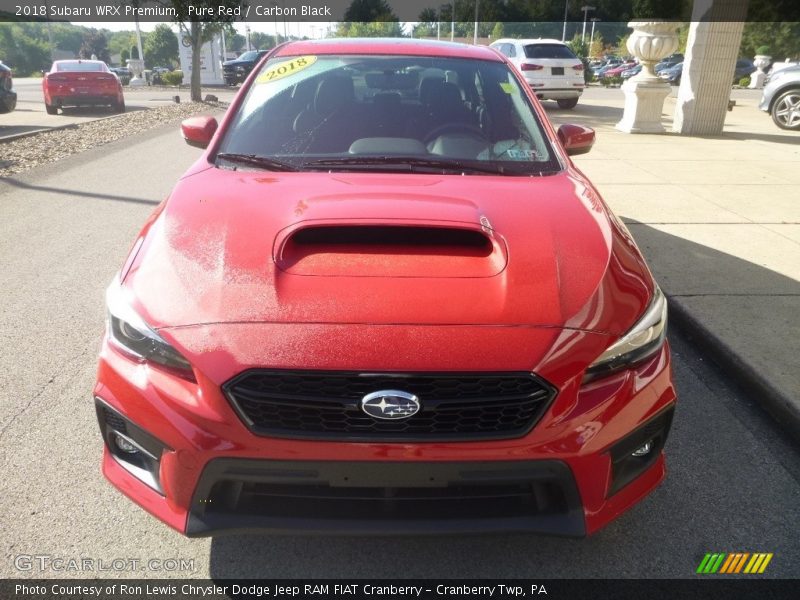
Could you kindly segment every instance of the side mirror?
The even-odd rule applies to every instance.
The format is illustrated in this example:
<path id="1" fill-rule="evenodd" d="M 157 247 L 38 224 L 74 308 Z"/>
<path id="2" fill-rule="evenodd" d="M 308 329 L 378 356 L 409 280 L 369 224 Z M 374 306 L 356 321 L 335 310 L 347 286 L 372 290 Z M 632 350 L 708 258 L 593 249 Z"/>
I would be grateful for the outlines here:
<path id="1" fill-rule="evenodd" d="M 588 153 L 591 149 L 595 141 L 595 131 L 590 128 L 575 124 L 565 124 L 560 126 L 557 132 L 558 137 L 568 155 L 576 155 Z"/>
<path id="2" fill-rule="evenodd" d="M 185 141 L 188 145 L 200 148 L 206 148 L 216 132 L 218 125 L 217 121 L 214 117 L 206 116 L 190 117 L 181 123 L 181 130 Z"/>

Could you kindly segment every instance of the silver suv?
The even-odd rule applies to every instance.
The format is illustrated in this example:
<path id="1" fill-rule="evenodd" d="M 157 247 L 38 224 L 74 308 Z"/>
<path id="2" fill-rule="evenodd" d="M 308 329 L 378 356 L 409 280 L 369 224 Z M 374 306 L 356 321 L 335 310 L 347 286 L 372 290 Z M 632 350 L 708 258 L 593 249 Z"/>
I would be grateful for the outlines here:
<path id="1" fill-rule="evenodd" d="M 770 75 L 764 88 L 759 108 L 771 114 L 773 120 L 778 127 L 789 130 L 800 130 L 800 65 L 780 69 Z"/>

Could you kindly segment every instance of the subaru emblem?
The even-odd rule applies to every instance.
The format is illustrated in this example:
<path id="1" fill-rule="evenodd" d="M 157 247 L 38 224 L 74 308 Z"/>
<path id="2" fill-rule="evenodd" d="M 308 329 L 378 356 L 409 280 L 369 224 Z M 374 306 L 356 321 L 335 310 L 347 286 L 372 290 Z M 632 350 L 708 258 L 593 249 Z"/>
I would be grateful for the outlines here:
<path id="1" fill-rule="evenodd" d="M 361 399 L 361 408 L 364 413 L 376 419 L 389 420 L 393 420 L 404 419 L 412 416 L 418 412 L 421 407 L 419 399 L 414 395 L 403 391 L 395 390 L 382 390 L 368 394 Z"/>

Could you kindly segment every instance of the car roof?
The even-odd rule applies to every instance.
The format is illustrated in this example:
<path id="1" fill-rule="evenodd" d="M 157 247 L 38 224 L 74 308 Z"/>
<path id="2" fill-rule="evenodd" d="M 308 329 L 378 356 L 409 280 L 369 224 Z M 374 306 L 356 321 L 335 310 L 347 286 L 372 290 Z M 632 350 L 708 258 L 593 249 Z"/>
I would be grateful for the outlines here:
<path id="1" fill-rule="evenodd" d="M 336 38 L 332 39 L 293 41 L 279 47 L 275 56 L 288 56 L 308 54 L 313 55 L 362 54 L 422 56 L 436 56 L 452 58 L 467 58 L 500 62 L 504 60 L 490 47 L 442 41 L 401 38 Z"/>
<path id="2" fill-rule="evenodd" d="M 507 38 L 497 39 L 494 43 L 519 43 L 523 45 L 538 43 L 543 44 L 554 44 L 562 46 L 566 46 L 566 44 L 559 40 L 548 38 L 529 38 L 523 39 Z"/>

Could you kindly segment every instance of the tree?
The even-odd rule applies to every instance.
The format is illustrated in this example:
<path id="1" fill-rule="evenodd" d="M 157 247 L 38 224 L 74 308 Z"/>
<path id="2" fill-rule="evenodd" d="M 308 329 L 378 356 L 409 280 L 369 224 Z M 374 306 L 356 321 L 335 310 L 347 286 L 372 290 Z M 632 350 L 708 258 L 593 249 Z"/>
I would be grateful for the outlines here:
<path id="1" fill-rule="evenodd" d="M 232 21 L 232 16 L 218 14 L 219 8 L 232 9 L 240 5 L 239 0 L 168 0 L 164 1 L 174 9 L 174 21 L 178 24 L 180 31 L 188 42 L 192 50 L 190 95 L 192 101 L 201 102 L 200 55 L 203 44 L 212 40 L 217 33 L 228 23 Z M 196 9 L 203 8 L 211 10 L 203 13 L 205 15 L 202 19 L 198 19 L 197 12 L 189 13 L 190 6 Z"/>
<path id="2" fill-rule="evenodd" d="M 0 56 L 5 64 L 13 68 L 18 76 L 32 75 L 49 67 L 51 63 L 49 47 L 46 41 L 38 37 L 33 23 L 0 23 Z"/>
<path id="3" fill-rule="evenodd" d="M 403 37 L 403 31 L 399 22 L 395 21 L 384 22 L 380 21 L 370 22 L 362 22 L 343 22 L 338 24 L 337 31 L 337 37 Z"/>
<path id="4" fill-rule="evenodd" d="M 151 67 L 155 66 L 168 65 L 172 66 L 178 62 L 178 42 L 175 34 L 170 26 L 162 23 L 157 25 L 148 35 L 144 44 L 143 50 L 146 64 Z"/>
<path id="5" fill-rule="evenodd" d="M 502 22 L 496 22 L 492 30 L 491 35 L 492 39 L 499 39 L 504 37 L 504 26 Z"/>
<path id="6" fill-rule="evenodd" d="M 104 34 L 100 31 L 91 28 L 84 35 L 83 42 L 79 50 L 79 57 L 83 59 L 89 59 L 95 55 L 99 61 L 110 62 L 110 54 L 107 45 L 107 40 Z"/>
<path id="7" fill-rule="evenodd" d="M 393 12 L 386 0 L 353 0 L 344 14 L 344 21 L 337 24 L 336 37 L 403 37 L 403 31 L 398 18 Z"/>
<path id="8" fill-rule="evenodd" d="M 353 0 L 344 14 L 344 21 L 351 22 L 362 22 L 364 23 L 378 21 L 398 21 L 391 8 L 386 0 Z"/>

